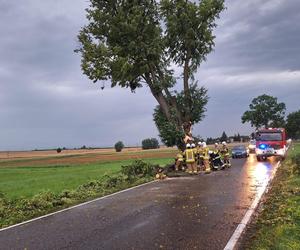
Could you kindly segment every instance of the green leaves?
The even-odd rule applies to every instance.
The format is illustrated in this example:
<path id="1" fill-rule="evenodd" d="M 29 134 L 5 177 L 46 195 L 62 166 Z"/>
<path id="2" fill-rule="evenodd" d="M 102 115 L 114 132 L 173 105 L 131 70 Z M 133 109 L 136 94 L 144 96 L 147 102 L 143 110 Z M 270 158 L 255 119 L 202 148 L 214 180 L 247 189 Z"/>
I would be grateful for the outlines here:
<path id="1" fill-rule="evenodd" d="M 182 129 L 175 125 L 177 124 L 176 120 L 176 116 L 174 111 L 172 111 L 172 119 L 173 121 L 168 120 L 162 111 L 159 105 L 154 110 L 154 112 L 153 117 L 156 125 L 159 131 L 159 135 L 162 141 L 166 146 L 170 147 L 175 145 L 179 146 L 179 147 L 183 145 L 182 138 L 184 137 L 184 133 Z"/>
<path id="2" fill-rule="evenodd" d="M 178 120 L 178 116 L 174 110 L 172 110 L 171 114 L 171 118 L 169 121 L 165 116 L 159 106 L 157 106 L 154 111 L 153 117 L 156 125 L 160 133 L 159 135 L 161 138 L 164 144 L 168 146 L 172 146 L 176 145 L 181 148 L 183 143 L 182 139 L 184 136 L 184 132 L 181 127 L 178 127 L 177 124 L 179 124 Z M 209 98 L 207 94 L 207 90 L 203 87 L 198 87 L 196 83 L 191 85 L 190 89 L 192 105 L 191 112 L 191 120 L 192 124 L 198 123 L 205 117 L 204 112 L 205 114 L 206 108 L 205 107 L 207 103 Z M 176 94 L 175 99 L 181 116 L 183 117 L 187 111 L 188 107 L 186 105 L 186 97 L 183 90 L 182 92 Z"/>
<path id="3" fill-rule="evenodd" d="M 190 86 L 190 97 L 185 95 L 183 91 L 179 93 L 177 93 L 176 98 L 177 103 L 180 108 L 180 111 L 183 116 L 185 116 L 185 113 L 189 110 L 191 114 L 191 120 L 192 124 L 198 123 L 199 122 L 205 117 L 204 114 L 206 110 L 205 106 L 208 102 L 209 97 L 208 97 L 207 93 L 207 89 L 203 87 L 198 87 L 197 83 L 192 83 Z M 191 107 L 187 106 L 187 102 L 186 99 L 190 99 L 191 103 Z"/>
<path id="4" fill-rule="evenodd" d="M 122 168 L 121 173 L 131 180 L 132 179 L 140 178 L 148 176 L 151 177 L 153 177 L 155 173 L 155 170 L 160 166 L 153 165 L 149 163 L 145 162 L 141 160 L 136 160 L 130 165 L 122 166 Z"/>
<path id="5" fill-rule="evenodd" d="M 250 110 L 246 111 L 241 117 L 242 123 L 249 122 L 251 123 L 251 126 L 258 128 L 263 126 L 266 127 L 270 126 L 273 127 L 280 127 L 284 126 L 284 118 L 286 107 L 284 103 L 278 103 L 276 97 L 271 96 L 264 94 L 253 99 L 249 106 Z"/>
<path id="6" fill-rule="evenodd" d="M 82 28 L 78 37 L 80 44 L 80 48 L 75 51 L 80 52 L 82 56 L 82 61 L 81 66 L 83 71 L 92 81 L 105 80 L 111 79 L 112 87 L 118 85 L 122 87 L 128 87 L 132 90 L 142 86 L 141 81 L 146 74 L 151 74 L 149 65 L 160 65 L 164 62 L 163 55 L 164 48 L 162 42 L 161 33 L 161 29 L 158 16 L 158 10 L 156 2 L 148 0 L 136 1 L 98 1 L 92 0 L 90 7 L 87 11 L 87 17 L 90 23 Z"/>
<path id="7" fill-rule="evenodd" d="M 196 4 L 195 2 L 182 0 L 162 0 L 160 8 L 164 22 L 166 26 L 164 40 L 165 38 L 166 48 L 171 58 L 176 64 L 183 65 L 189 53 L 190 55 L 191 62 L 190 66 L 192 71 L 196 70 L 200 63 L 206 59 L 207 54 L 211 52 L 214 45 L 213 41 L 214 37 L 212 33 L 213 29 L 216 25 L 215 21 L 219 16 L 220 12 L 225 9 L 223 0 L 203 0 Z"/>
<path id="8" fill-rule="evenodd" d="M 224 0 L 201 0 L 197 2 L 185 0 L 126 0 L 122 1 L 116 0 L 109 1 L 101 0 L 90 0 L 90 5 L 87 11 L 88 24 L 81 29 L 78 38 L 81 46 L 75 51 L 81 53 L 82 59 L 81 66 L 84 73 L 94 82 L 101 80 L 110 81 L 112 87 L 118 86 L 129 88 L 133 91 L 145 84 L 150 88 L 151 93 L 157 101 L 159 106 L 156 111 L 155 120 L 163 141 L 169 145 L 177 145 L 182 144 L 183 133 L 182 128 L 183 124 L 197 123 L 203 119 L 206 104 L 208 99 L 204 88 L 197 88 L 197 85 L 189 81 L 194 81 L 193 74 L 201 63 L 212 50 L 214 45 L 214 39 L 213 30 L 216 26 L 216 21 L 219 17 L 220 12 L 224 9 Z M 174 93 L 173 88 L 176 84 L 174 73 L 170 68 L 170 64 L 183 67 L 183 91 L 179 94 Z"/>
<path id="9" fill-rule="evenodd" d="M 124 143 L 122 141 L 118 141 L 114 146 L 114 147 L 116 151 L 117 152 L 121 152 L 124 147 Z"/>
<path id="10" fill-rule="evenodd" d="M 155 138 L 149 138 L 142 140 L 142 148 L 143 150 L 152 149 L 158 149 L 160 147 L 159 144 L 158 140 Z"/>
<path id="11" fill-rule="evenodd" d="M 296 139 L 300 139 L 300 110 L 298 110 L 298 111 L 290 113 L 287 117 L 286 126 L 287 132 L 289 137 Z"/>
<path id="12" fill-rule="evenodd" d="M 120 85 L 122 87 L 141 87 L 140 81 L 144 78 L 146 74 L 151 74 L 150 65 L 157 67 L 163 72 L 166 68 L 171 61 L 182 66 L 189 52 L 191 61 L 190 68 L 191 72 L 195 70 L 214 46 L 212 30 L 216 25 L 215 21 L 224 7 L 224 0 L 202 0 L 199 4 L 189 1 L 162 0 L 160 3 L 152 0 L 116 1 L 101 1 L 91 0 L 90 6 L 87 10 L 88 25 L 82 28 L 78 36 L 80 48 L 75 51 L 82 54 L 82 71 L 93 81 L 112 79 L 112 86 Z"/>

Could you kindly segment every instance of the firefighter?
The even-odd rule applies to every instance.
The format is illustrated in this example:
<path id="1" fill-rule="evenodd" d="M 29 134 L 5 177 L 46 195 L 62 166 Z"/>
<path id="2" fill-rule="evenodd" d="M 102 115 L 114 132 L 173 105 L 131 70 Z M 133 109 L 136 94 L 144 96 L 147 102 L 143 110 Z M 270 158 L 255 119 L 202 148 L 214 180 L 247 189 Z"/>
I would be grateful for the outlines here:
<path id="1" fill-rule="evenodd" d="M 214 154 L 219 154 L 220 152 L 219 148 L 219 144 L 217 143 L 215 143 L 214 146 L 214 151 L 213 149 Z"/>
<path id="2" fill-rule="evenodd" d="M 191 147 L 193 150 L 195 160 L 193 164 L 192 163 L 193 173 L 196 174 L 198 173 L 197 168 L 197 158 L 198 158 L 196 146 L 193 142 L 191 145 Z"/>
<path id="3" fill-rule="evenodd" d="M 200 171 L 202 170 L 204 166 L 203 155 L 203 144 L 202 142 L 198 142 L 197 149 L 197 170 Z"/>
<path id="4" fill-rule="evenodd" d="M 184 162 L 183 156 L 183 152 L 180 150 L 179 150 L 176 156 L 175 167 L 175 171 L 177 171 L 179 170 L 180 167 L 182 171 L 183 169 L 183 160 Z"/>
<path id="5" fill-rule="evenodd" d="M 223 167 L 226 168 L 224 167 L 229 167 L 227 168 L 231 167 L 231 164 L 229 158 L 229 150 L 227 146 L 227 144 L 224 140 L 222 143 L 222 146 L 220 150 L 221 155 L 223 159 L 224 163 Z"/>
<path id="6" fill-rule="evenodd" d="M 193 174 L 193 166 L 195 162 L 195 158 L 194 151 L 191 147 L 191 144 L 188 143 L 186 146 L 186 150 L 184 151 L 185 159 L 187 167 L 187 170 L 189 174 Z"/>
<path id="7" fill-rule="evenodd" d="M 210 155 L 210 159 L 211 169 L 215 170 L 219 170 L 219 168 L 220 166 L 222 170 L 223 168 L 223 161 L 221 160 L 221 156 L 219 146 L 219 144 L 217 143 L 214 144 L 214 149 L 212 151 Z"/>
<path id="8" fill-rule="evenodd" d="M 196 145 L 193 143 L 192 142 L 191 147 L 196 155 L 197 152 Z"/>
<path id="9" fill-rule="evenodd" d="M 203 158 L 205 170 L 205 173 L 209 174 L 210 172 L 211 174 L 210 164 L 209 160 L 210 160 L 209 152 L 209 148 L 207 146 L 205 142 L 203 142 Z"/>

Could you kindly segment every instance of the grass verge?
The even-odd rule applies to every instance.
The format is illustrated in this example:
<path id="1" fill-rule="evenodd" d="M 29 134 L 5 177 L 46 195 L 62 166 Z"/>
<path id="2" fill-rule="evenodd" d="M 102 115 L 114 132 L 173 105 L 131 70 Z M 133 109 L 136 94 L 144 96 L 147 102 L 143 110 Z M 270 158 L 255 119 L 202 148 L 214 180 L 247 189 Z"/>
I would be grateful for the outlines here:
<path id="1" fill-rule="evenodd" d="M 55 195 L 66 189 L 72 190 L 83 184 L 96 179 L 100 179 L 106 175 L 112 176 L 116 174 L 121 170 L 121 166 L 130 164 L 134 160 L 123 160 L 119 161 L 107 162 L 71 165 L 66 165 L 62 164 L 51 166 L 44 165 L 24 167 L 4 167 L 0 168 L 0 190 L 6 197 L 10 199 L 29 198 L 41 192 L 52 191 Z M 154 164 L 163 165 L 170 163 L 170 158 L 155 158 L 153 159 L 146 159 L 143 161 Z"/>
<path id="2" fill-rule="evenodd" d="M 242 249 L 300 249 L 300 144 L 295 144 L 291 149 L 287 158 L 282 164 L 278 171 L 271 188 L 266 196 L 258 213 L 253 221 L 248 228 L 243 240 L 239 248 Z"/>
<path id="3" fill-rule="evenodd" d="M 64 190 L 59 193 L 55 193 L 51 191 L 42 192 L 34 196 L 29 198 L 11 199 L 7 198 L 4 194 L 0 194 L 0 228 L 6 227 L 20 222 L 58 210 L 98 197 L 106 195 L 153 180 L 156 170 L 160 166 L 138 160 L 129 165 L 122 166 L 120 171 L 111 176 L 105 175 L 98 179 L 93 180 L 81 185 L 75 189 L 71 190 Z"/>

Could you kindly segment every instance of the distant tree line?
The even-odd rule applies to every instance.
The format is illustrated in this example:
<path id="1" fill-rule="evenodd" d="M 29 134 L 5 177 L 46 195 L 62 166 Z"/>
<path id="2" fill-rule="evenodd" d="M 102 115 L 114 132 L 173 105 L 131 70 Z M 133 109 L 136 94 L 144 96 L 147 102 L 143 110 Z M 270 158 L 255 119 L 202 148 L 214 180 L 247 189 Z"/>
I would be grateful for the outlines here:
<path id="1" fill-rule="evenodd" d="M 142 142 L 142 149 L 146 150 L 149 149 L 156 149 L 160 147 L 159 144 L 158 140 L 155 138 L 146 138 L 148 139 L 144 139 Z"/>
<path id="2" fill-rule="evenodd" d="M 224 130 L 222 134 L 220 137 L 212 138 L 213 137 L 209 137 L 206 139 L 206 143 L 209 144 L 220 143 L 224 141 L 228 143 L 235 142 L 246 142 L 250 140 L 250 137 L 247 135 L 240 135 L 239 133 L 235 134 L 232 136 L 227 136 L 226 132 Z"/>
<path id="3" fill-rule="evenodd" d="M 142 148 L 143 150 L 152 149 L 156 149 L 160 147 L 159 142 L 156 138 L 148 138 L 143 140 L 142 141 Z M 123 142 L 122 141 L 118 141 L 114 146 L 114 147 L 116 151 L 117 152 L 121 152 L 122 150 L 125 146 Z"/>

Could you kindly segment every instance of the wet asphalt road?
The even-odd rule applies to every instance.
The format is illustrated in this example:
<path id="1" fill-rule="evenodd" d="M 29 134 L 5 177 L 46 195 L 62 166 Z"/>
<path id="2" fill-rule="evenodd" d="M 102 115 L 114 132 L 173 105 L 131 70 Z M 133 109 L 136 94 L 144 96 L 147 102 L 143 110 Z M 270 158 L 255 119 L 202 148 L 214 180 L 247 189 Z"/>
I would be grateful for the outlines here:
<path id="1" fill-rule="evenodd" d="M 209 175 L 202 174 L 197 176 L 189 177 L 170 178 L 166 180 L 156 182 L 84 205 L 76 208 L 17 227 L 0 232 L 0 249 L 121 249 L 223 249 L 254 198 L 258 189 L 269 177 L 276 163 L 274 159 L 264 163 L 257 163 L 253 154 L 247 159 L 232 159 L 232 169 L 215 172 Z"/>

